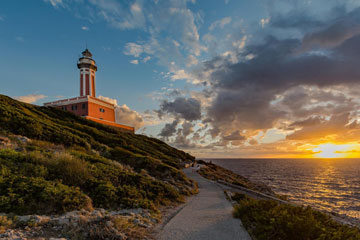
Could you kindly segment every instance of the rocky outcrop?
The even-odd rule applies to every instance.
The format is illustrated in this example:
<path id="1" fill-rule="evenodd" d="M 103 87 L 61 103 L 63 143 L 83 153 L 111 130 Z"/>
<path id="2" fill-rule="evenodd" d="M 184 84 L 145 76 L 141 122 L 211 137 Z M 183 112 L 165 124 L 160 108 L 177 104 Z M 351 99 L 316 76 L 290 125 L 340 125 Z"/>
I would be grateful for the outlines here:
<path id="1" fill-rule="evenodd" d="M 147 210 L 139 208 L 137 209 L 125 209 L 114 211 L 107 211 L 104 209 L 96 209 L 92 211 L 88 211 L 84 210 L 68 212 L 62 215 L 45 216 L 37 215 L 16 216 L 12 217 L 13 221 L 17 227 L 12 229 L 8 229 L 4 232 L 0 234 L 0 239 L 70 239 L 75 236 L 79 239 L 147 239 L 147 234 L 152 227 L 158 222 L 157 216 L 152 214 Z"/>

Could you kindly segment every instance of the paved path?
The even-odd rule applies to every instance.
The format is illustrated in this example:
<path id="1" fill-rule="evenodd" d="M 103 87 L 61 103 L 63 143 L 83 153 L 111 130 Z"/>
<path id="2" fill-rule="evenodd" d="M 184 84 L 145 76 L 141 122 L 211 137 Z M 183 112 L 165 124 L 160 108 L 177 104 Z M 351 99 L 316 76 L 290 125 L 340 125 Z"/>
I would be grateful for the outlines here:
<path id="1" fill-rule="evenodd" d="M 227 200 L 223 191 L 217 184 L 202 177 L 196 173 L 192 173 L 190 169 L 185 169 L 184 171 L 187 176 L 198 182 L 199 186 L 199 193 L 191 198 L 189 200 L 181 211 L 166 224 L 160 233 L 158 239 L 163 240 L 239 240 L 237 239 L 252 240 L 242 225 L 240 220 L 232 217 L 232 204 Z"/>

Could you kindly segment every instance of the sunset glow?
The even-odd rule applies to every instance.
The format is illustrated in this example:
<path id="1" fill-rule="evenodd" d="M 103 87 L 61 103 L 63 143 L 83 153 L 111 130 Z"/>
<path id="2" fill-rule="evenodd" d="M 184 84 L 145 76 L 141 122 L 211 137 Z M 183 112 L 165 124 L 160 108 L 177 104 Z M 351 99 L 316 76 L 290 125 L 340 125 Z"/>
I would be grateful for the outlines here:
<path id="1" fill-rule="evenodd" d="M 314 157 L 321 158 L 340 158 L 355 157 L 354 154 L 355 145 L 353 144 L 343 144 L 339 145 L 331 143 L 326 143 L 328 144 L 322 144 L 313 149 L 314 153 L 315 153 Z"/>

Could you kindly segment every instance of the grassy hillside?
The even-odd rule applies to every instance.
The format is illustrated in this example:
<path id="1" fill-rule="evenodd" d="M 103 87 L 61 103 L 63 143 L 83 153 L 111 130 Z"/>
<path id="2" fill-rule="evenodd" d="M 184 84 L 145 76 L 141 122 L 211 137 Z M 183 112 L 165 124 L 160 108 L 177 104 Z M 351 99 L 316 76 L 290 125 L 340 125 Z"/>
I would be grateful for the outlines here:
<path id="1" fill-rule="evenodd" d="M 52 108 L 40 107 L 19 102 L 0 94 L 0 134 L 9 144 L 3 144 L 0 150 L 0 212 L 23 214 L 38 213 L 58 213 L 76 209 L 98 207 L 109 208 L 142 207 L 156 210 L 159 205 L 165 205 L 172 202 L 181 201 L 184 195 L 192 194 L 196 189 L 193 182 L 186 178 L 180 169 L 180 163 L 184 161 L 191 161 L 195 158 L 184 152 L 173 148 L 161 141 L 153 138 L 121 132 L 117 130 L 76 116 L 68 112 Z M 23 139 L 18 135 L 28 137 L 29 141 Z"/>

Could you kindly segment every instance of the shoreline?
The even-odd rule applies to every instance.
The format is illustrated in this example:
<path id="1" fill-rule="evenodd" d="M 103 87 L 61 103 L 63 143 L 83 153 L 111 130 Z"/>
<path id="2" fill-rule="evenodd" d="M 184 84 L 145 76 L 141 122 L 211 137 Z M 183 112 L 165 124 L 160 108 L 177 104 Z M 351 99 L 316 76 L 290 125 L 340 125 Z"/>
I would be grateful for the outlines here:
<path id="1" fill-rule="evenodd" d="M 310 204 L 303 204 L 286 199 L 287 204 L 289 204 L 297 206 L 309 206 L 315 210 L 326 214 L 336 221 L 341 224 L 347 225 L 352 227 L 356 227 L 360 229 L 360 219 L 359 219 L 345 215 L 341 215 L 335 212 L 330 212 L 325 210 L 319 209 L 314 206 Z M 215 159 L 198 159 L 195 161 L 201 161 L 205 162 L 209 164 L 212 164 L 232 172 L 233 174 L 237 175 L 242 178 L 246 178 L 246 179 L 254 184 L 257 184 L 264 185 L 273 191 L 276 195 L 275 197 L 278 197 L 283 195 L 278 195 L 278 193 L 270 187 L 264 183 L 262 182 L 256 182 L 238 174 L 231 170 L 221 166 L 217 164 L 212 163 L 212 161 L 210 161 Z M 282 201 L 283 200 L 279 198 L 278 200 Z M 269 195 L 273 198 L 275 196 Z M 264 194 L 263 192 L 259 191 L 259 192 Z"/>

